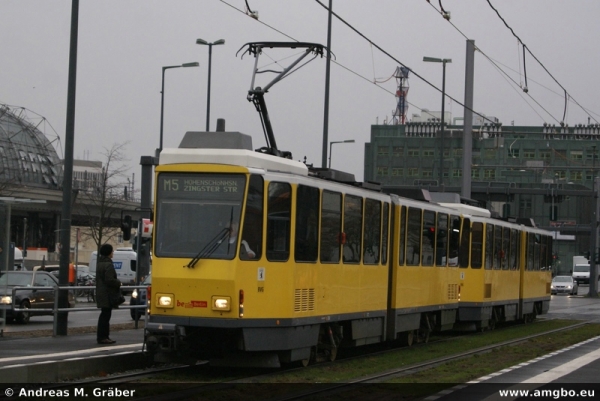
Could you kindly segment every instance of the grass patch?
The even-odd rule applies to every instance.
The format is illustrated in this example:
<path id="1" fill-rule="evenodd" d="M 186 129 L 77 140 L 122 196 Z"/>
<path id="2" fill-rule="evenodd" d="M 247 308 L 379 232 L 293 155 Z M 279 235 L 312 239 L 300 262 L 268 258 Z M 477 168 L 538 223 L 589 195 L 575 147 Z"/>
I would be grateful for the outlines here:
<path id="1" fill-rule="evenodd" d="M 590 324 L 572 330 L 554 333 L 548 336 L 531 339 L 519 344 L 500 348 L 487 353 L 470 357 L 411 375 L 387 381 L 391 383 L 463 383 L 486 375 L 550 353 L 596 336 L 600 335 L 600 324 Z"/>
<path id="2" fill-rule="evenodd" d="M 439 341 L 417 346 L 394 349 L 388 352 L 345 360 L 340 360 L 332 364 L 318 364 L 305 369 L 296 369 L 278 374 L 254 377 L 248 380 L 255 384 L 312 384 L 343 383 L 388 371 L 500 343 L 569 326 L 578 322 L 566 320 L 540 320 L 532 324 L 516 324 L 479 334 L 470 334 L 446 333 L 435 338 Z M 409 375 L 388 379 L 383 385 L 390 383 L 424 383 L 430 386 L 417 386 L 427 394 L 465 382 L 588 339 L 600 335 L 600 324 L 587 324 L 576 329 L 554 333 L 492 351 L 486 354 L 473 356 Z M 241 369 L 208 369 L 199 367 L 191 370 L 174 373 L 166 373 L 141 381 L 159 383 L 213 383 L 237 379 L 261 373 L 260 369 L 247 370 Z M 264 374 L 274 370 L 264 370 Z"/>
<path id="3" fill-rule="evenodd" d="M 346 383 L 357 379 L 471 350 L 569 326 L 579 322 L 564 320 L 539 320 L 533 324 L 523 325 L 513 325 L 482 334 L 460 335 L 451 332 L 436 338 L 444 340 L 418 346 L 400 348 L 384 353 L 346 360 L 339 360 L 333 364 L 323 364 L 281 373 L 249 378 L 245 383 L 204 392 L 196 389 L 196 399 L 219 401 L 233 399 L 262 400 L 292 394 L 301 394 L 306 391 L 337 383 Z M 379 383 L 355 386 L 338 394 L 322 394 L 307 397 L 317 400 L 331 400 L 342 401 L 376 399 L 392 399 L 407 400 L 418 399 L 497 371 L 600 335 L 600 324 L 588 324 L 575 329 L 558 332 L 497 349 L 487 353 L 473 356 L 408 375 L 388 379 Z M 169 383 L 179 389 L 178 383 L 214 383 L 245 377 L 249 374 L 259 374 L 261 370 L 213 369 L 203 370 L 199 368 L 191 371 L 150 378 L 147 382 Z M 274 372 L 267 369 L 264 373 Z"/>
<path id="4" fill-rule="evenodd" d="M 452 337 L 448 334 L 441 337 L 444 341 L 435 342 L 421 346 L 405 347 L 387 353 L 343 361 L 339 361 L 334 364 L 317 365 L 308 369 L 285 372 L 262 382 L 275 383 L 324 383 L 347 382 L 357 378 L 372 375 L 391 370 L 495 344 L 572 325 L 577 322 L 564 320 L 541 320 L 534 324 L 524 325 L 514 325 L 479 335 L 467 335 Z M 490 353 L 491 359 L 490 366 L 479 366 L 479 361 L 488 359 L 481 356 L 465 359 L 459 368 L 456 362 L 447 367 L 447 375 L 432 374 L 428 377 L 423 371 L 417 376 L 406 377 L 398 380 L 415 380 L 410 382 L 434 383 L 438 382 L 451 383 L 463 382 L 503 368 L 576 343 L 600 334 L 600 325 L 586 325 L 580 328 L 563 333 L 555 333 L 536 340 L 509 347 L 515 350 L 514 355 L 505 351 Z M 507 356 L 502 358 L 503 367 L 498 364 L 498 355 Z M 538 344 L 534 348 L 531 344 Z"/>

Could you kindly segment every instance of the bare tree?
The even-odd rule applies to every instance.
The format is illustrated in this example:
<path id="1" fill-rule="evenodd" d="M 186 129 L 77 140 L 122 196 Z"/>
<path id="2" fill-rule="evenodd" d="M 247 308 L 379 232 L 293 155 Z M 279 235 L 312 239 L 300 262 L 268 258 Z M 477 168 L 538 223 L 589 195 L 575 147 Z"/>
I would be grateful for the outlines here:
<path id="1" fill-rule="evenodd" d="M 105 148 L 102 154 L 104 157 L 101 177 L 94 187 L 87 191 L 79 194 L 78 205 L 82 208 L 89 231 L 85 235 L 92 239 L 99 249 L 102 244 L 116 239 L 120 232 L 119 226 L 121 205 L 125 198 L 124 189 L 127 184 L 126 173 L 128 169 L 125 165 L 126 160 L 125 149 L 129 142 L 115 144 L 110 148 Z"/>

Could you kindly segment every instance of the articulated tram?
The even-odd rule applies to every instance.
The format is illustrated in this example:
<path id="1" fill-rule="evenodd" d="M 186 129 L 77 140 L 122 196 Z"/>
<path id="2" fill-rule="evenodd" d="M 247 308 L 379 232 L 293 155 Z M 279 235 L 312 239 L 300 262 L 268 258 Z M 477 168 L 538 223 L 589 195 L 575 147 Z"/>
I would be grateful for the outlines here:
<path id="1" fill-rule="evenodd" d="M 499 322 L 515 320 L 529 321 L 549 310 L 551 234 L 534 226 L 492 218 L 487 210 L 456 204 L 438 204 L 386 194 L 368 184 L 355 183 L 352 176 L 325 169 L 314 169 L 300 162 L 253 150 L 251 137 L 237 132 L 187 132 L 179 148 L 163 149 L 155 174 L 155 185 L 152 286 L 148 296 L 150 315 L 145 331 L 146 345 L 157 361 L 203 359 L 215 364 L 276 367 L 286 363 L 334 360 L 340 348 L 390 341 L 404 342 L 426 341 L 431 332 L 456 328 L 491 329 Z"/>

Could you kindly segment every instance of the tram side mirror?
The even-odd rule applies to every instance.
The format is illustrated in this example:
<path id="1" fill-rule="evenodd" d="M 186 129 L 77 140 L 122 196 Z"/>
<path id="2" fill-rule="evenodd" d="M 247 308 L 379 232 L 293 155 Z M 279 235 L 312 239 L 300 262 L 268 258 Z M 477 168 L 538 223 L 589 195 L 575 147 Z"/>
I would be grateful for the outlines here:
<path id="1" fill-rule="evenodd" d="M 122 220 L 121 225 L 121 229 L 123 233 L 123 240 L 128 241 L 131 239 L 132 222 L 132 218 L 131 215 L 125 215 Z"/>

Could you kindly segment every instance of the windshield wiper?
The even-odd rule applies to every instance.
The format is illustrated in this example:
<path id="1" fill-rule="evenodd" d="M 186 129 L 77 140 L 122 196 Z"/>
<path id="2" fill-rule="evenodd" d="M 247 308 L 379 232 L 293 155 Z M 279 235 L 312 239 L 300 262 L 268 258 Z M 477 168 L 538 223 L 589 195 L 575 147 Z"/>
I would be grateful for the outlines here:
<path id="1" fill-rule="evenodd" d="M 219 231 L 214 238 L 207 243 L 205 247 L 201 249 L 199 253 L 190 261 L 186 267 L 191 268 L 195 267 L 195 265 L 200 259 L 209 257 L 221 244 L 225 240 L 229 237 L 230 227 L 226 227 Z"/>
<path id="2" fill-rule="evenodd" d="M 216 251 L 223 241 L 229 238 L 233 221 L 233 206 L 231 209 L 229 226 L 222 229 L 213 239 L 208 242 L 204 248 L 188 263 L 187 268 L 193 268 L 198 261 L 203 258 L 207 258 L 211 255 Z M 227 253 L 229 254 L 231 244 L 228 243 Z"/>

